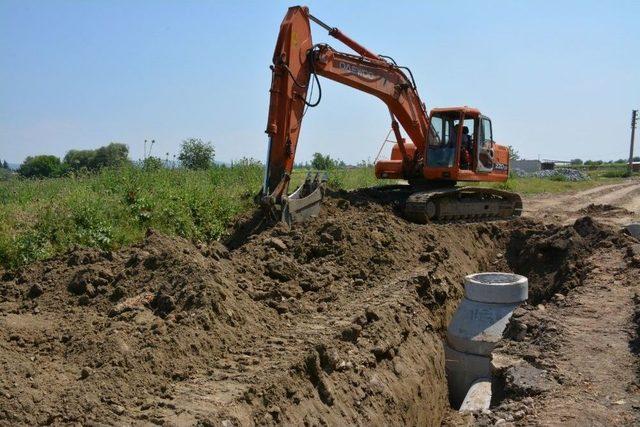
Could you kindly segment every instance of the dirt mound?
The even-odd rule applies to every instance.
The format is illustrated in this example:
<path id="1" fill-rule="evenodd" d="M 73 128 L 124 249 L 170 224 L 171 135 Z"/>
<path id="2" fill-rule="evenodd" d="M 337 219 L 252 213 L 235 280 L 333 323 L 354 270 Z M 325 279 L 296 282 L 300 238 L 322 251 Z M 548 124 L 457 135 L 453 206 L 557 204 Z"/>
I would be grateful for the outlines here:
<path id="1" fill-rule="evenodd" d="M 239 326 L 250 328 L 255 335 L 268 336 L 266 326 L 275 316 L 267 310 L 245 310 L 251 301 L 246 294 L 233 291 L 237 288 L 231 276 L 227 250 L 219 246 L 197 247 L 181 239 L 171 239 L 151 232 L 144 243 L 115 253 L 86 250 L 72 251 L 67 257 L 32 266 L 0 285 L 2 322 L 0 358 L 4 374 L 0 382 L 0 406 L 4 419 L 32 424 L 112 419 L 116 416 L 131 416 L 131 408 L 149 408 L 170 403 L 172 396 L 171 383 L 211 372 L 230 346 L 250 346 L 251 338 L 235 333 Z"/>
<path id="2" fill-rule="evenodd" d="M 448 405 L 441 337 L 461 294 L 461 277 L 489 266 L 505 231 L 495 224 L 417 226 L 394 215 L 393 198 L 364 192 L 338 193 L 328 199 L 319 218 L 291 229 L 280 225 L 247 232 L 230 253 L 222 244 L 200 245 L 150 232 L 144 242 L 112 253 L 78 248 L 65 256 L 31 266 L 17 273 L 6 272 L 0 285 L 0 361 L 4 374 L 0 380 L 0 417 L 15 424 L 65 423 L 97 420 L 208 425 L 226 419 L 230 424 L 273 423 L 339 424 L 360 422 L 425 424 L 439 422 Z"/>
<path id="3" fill-rule="evenodd" d="M 332 193 L 318 218 L 290 229 L 282 225 L 266 226 L 256 214 L 239 223 L 227 244 L 197 245 L 150 231 L 144 242 L 112 253 L 78 248 L 63 257 L 31 265 L 20 272 L 5 272 L 0 283 L 0 365 L 5 373 L 0 379 L 0 417 L 11 423 L 35 424 L 104 421 L 215 425 L 278 424 L 438 424 L 449 407 L 441 338 L 462 294 L 462 277 L 473 272 L 502 269 L 530 276 L 534 302 L 578 283 L 583 270 L 582 255 L 592 247 L 616 243 L 616 235 L 587 218 L 570 227 L 545 226 L 531 221 L 433 225 L 410 224 L 395 213 L 396 199 L 392 192 L 365 190 L 352 193 Z"/>
<path id="4" fill-rule="evenodd" d="M 613 217 L 621 215 L 634 215 L 634 212 L 628 210 L 624 208 L 615 206 L 608 204 L 592 204 L 578 210 L 577 212 L 583 215 L 597 216 L 604 217 Z"/>

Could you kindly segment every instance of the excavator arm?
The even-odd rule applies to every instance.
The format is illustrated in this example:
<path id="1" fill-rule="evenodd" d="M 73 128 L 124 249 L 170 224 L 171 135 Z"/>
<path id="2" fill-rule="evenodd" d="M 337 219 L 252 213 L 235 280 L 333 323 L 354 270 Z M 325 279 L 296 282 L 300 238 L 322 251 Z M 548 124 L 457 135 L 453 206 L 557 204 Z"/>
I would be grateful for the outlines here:
<path id="1" fill-rule="evenodd" d="M 401 151 L 404 145 L 404 140 L 399 133 L 398 121 L 416 147 L 414 158 L 403 150 L 403 156 L 406 164 L 405 173 L 409 177 L 418 172 L 413 169 L 421 160 L 425 150 L 427 133 L 429 126 L 428 116 L 413 83 L 398 66 L 383 60 L 370 59 L 336 51 L 328 45 L 322 45 L 314 49 L 312 61 L 319 75 L 344 84 L 375 96 L 386 104 L 390 113 L 392 123 Z"/>
<path id="2" fill-rule="evenodd" d="M 429 120 L 426 109 L 419 96 L 414 83 L 393 60 L 377 55 L 348 37 L 338 29 L 330 27 L 310 14 L 306 7 L 295 6 L 289 9 L 281 25 L 273 57 L 269 112 L 267 128 L 269 147 L 261 198 L 262 204 L 272 211 L 278 206 L 288 221 L 297 219 L 289 204 L 296 203 L 296 209 L 312 211 L 318 203 L 318 191 L 322 191 L 320 178 L 308 179 L 303 188 L 288 196 L 288 189 L 303 117 L 307 108 L 316 106 L 321 99 L 320 76 L 333 80 L 375 96 L 385 103 L 389 109 L 392 125 L 403 159 L 403 171 L 407 179 L 417 175 L 424 160 Z M 312 41 L 310 20 L 327 29 L 330 35 L 341 41 L 361 56 L 339 52 L 327 45 L 314 45 Z M 405 141 L 400 132 L 401 125 L 415 146 L 415 150 L 405 150 Z M 318 90 L 315 101 L 308 101 L 311 79 L 315 79 Z M 300 201 L 305 198 L 310 198 L 313 207 Z"/>

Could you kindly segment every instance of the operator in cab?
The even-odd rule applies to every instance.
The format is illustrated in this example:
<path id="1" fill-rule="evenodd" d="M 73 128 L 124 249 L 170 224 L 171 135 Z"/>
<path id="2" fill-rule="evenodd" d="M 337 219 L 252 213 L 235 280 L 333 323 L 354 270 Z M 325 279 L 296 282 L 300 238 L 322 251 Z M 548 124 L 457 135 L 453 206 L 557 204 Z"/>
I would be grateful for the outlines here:
<path id="1" fill-rule="evenodd" d="M 472 147 L 472 139 L 469 133 L 469 128 L 466 126 L 463 127 L 463 132 L 461 144 L 461 153 L 460 157 L 461 169 L 465 169 L 470 170 L 471 168 L 471 163 L 472 155 L 471 157 Z"/>

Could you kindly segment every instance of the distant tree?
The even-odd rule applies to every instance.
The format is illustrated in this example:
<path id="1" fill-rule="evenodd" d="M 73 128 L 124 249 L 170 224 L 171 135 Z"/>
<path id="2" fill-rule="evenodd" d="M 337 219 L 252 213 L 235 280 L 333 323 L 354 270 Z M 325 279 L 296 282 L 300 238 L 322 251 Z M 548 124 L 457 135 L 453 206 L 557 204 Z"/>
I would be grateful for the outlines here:
<path id="1" fill-rule="evenodd" d="M 181 150 L 178 157 L 183 167 L 190 169 L 207 169 L 212 166 L 215 156 L 215 150 L 211 142 L 204 142 L 198 138 L 190 138 L 183 141 L 181 145 Z"/>
<path id="2" fill-rule="evenodd" d="M 628 159 L 619 159 L 617 160 L 613 163 L 619 164 L 623 163 L 627 163 L 628 161 Z"/>
<path id="3" fill-rule="evenodd" d="M 51 155 L 39 155 L 37 156 L 30 156 L 25 159 L 18 169 L 18 173 L 23 176 L 29 178 L 33 177 L 40 178 L 46 178 L 58 176 L 60 171 L 61 163 L 58 157 Z"/>
<path id="4" fill-rule="evenodd" d="M 632 161 L 635 162 L 640 162 L 640 157 L 638 156 L 636 156 L 632 158 Z"/>
<path id="5" fill-rule="evenodd" d="M 334 159 L 327 155 L 323 155 L 317 152 L 313 154 L 311 164 L 311 168 L 319 170 L 327 170 L 337 168 L 344 167 L 346 166 L 344 162 L 338 159 Z"/>
<path id="6" fill-rule="evenodd" d="M 585 167 L 586 166 L 598 166 L 603 164 L 604 162 L 601 160 L 588 160 L 584 162 Z"/>
<path id="7" fill-rule="evenodd" d="M 583 161 L 581 159 L 577 158 L 575 159 L 570 160 L 570 164 L 576 166 L 583 165 Z"/>
<path id="8" fill-rule="evenodd" d="M 4 169 L 8 170 L 10 169 L 7 161 L 5 160 L 4 159 L 1 165 L 1 168 Z"/>
<path id="9" fill-rule="evenodd" d="M 72 149 L 66 153 L 63 161 L 69 168 L 73 170 L 88 169 L 93 169 L 95 162 L 96 150 L 78 150 Z"/>
<path id="10" fill-rule="evenodd" d="M 511 145 L 508 146 L 509 152 L 509 160 L 512 161 L 519 160 L 520 158 L 519 152 L 516 148 Z"/>
<path id="11" fill-rule="evenodd" d="M 96 150 L 93 162 L 93 169 L 99 169 L 103 167 L 118 167 L 128 162 L 128 157 L 129 149 L 125 144 L 113 142 L 106 146 L 101 147 Z"/>
<path id="12" fill-rule="evenodd" d="M 64 162 L 67 167 L 72 170 L 78 170 L 82 169 L 93 170 L 97 170 L 103 167 L 115 167 L 120 166 L 128 162 L 128 147 L 120 143 L 110 143 L 109 145 L 101 147 L 95 150 L 72 150 L 68 151 L 64 158 Z"/>

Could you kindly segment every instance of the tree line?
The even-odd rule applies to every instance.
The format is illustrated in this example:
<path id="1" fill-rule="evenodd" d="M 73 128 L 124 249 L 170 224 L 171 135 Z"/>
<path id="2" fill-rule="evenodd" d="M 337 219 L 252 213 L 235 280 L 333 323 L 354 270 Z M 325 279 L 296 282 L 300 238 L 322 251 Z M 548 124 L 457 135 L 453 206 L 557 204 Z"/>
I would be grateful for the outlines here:
<path id="1" fill-rule="evenodd" d="M 129 149 L 127 145 L 120 143 L 114 142 L 96 149 L 81 150 L 73 149 L 68 151 L 62 159 L 53 155 L 42 155 L 28 156 L 19 167 L 17 171 L 21 176 L 28 178 L 50 178 L 63 176 L 75 172 L 94 172 L 106 167 L 120 167 L 133 164 L 129 157 Z M 189 169 L 206 169 L 214 166 L 215 150 L 211 142 L 206 142 L 198 138 L 189 138 L 182 141 L 178 159 L 181 167 Z M 167 166 L 167 162 L 155 156 L 145 153 L 145 157 L 139 165 L 146 169 L 157 169 Z M 8 169 L 8 164 L 4 160 L 2 167 Z"/>
<path id="2" fill-rule="evenodd" d="M 580 165 L 589 166 L 597 166 L 607 164 L 624 164 L 628 163 L 628 159 L 619 159 L 614 161 L 590 160 L 583 161 L 583 160 L 578 158 L 570 160 L 570 164 L 576 166 L 582 166 Z M 640 161 L 640 157 L 635 156 L 631 159 L 635 162 Z"/>

